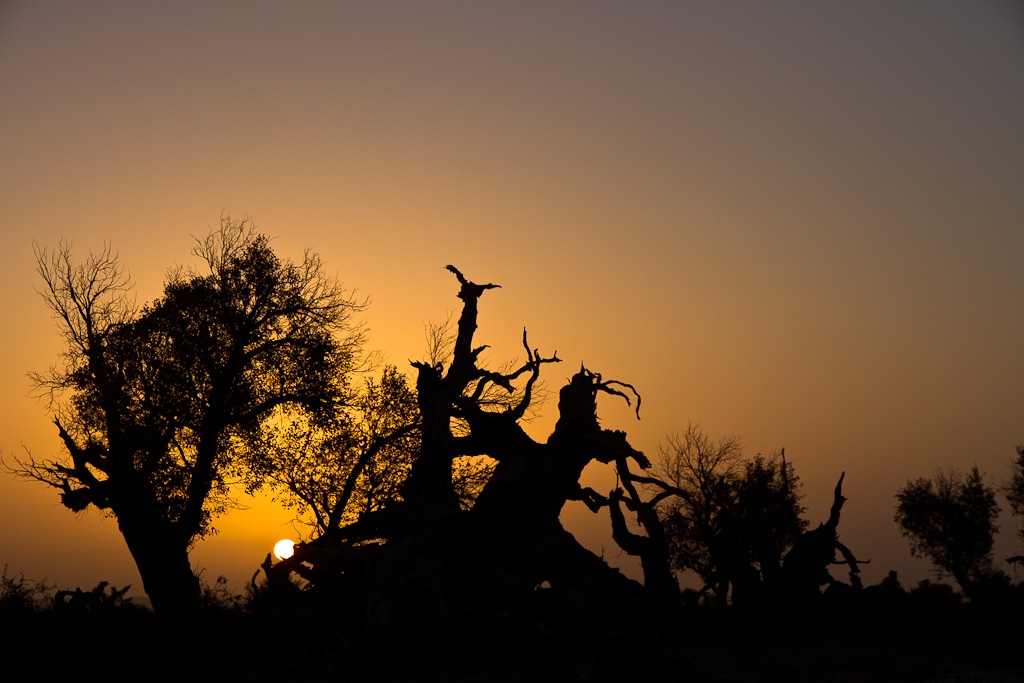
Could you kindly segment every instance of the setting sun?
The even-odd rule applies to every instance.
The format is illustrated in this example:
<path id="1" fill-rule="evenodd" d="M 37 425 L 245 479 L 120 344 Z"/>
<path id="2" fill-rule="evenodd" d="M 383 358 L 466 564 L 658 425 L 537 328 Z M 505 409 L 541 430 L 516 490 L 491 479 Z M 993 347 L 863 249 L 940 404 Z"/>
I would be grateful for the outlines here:
<path id="1" fill-rule="evenodd" d="M 282 539 L 275 544 L 273 551 L 275 557 L 280 560 L 288 559 L 293 555 L 295 543 L 288 539 Z"/>

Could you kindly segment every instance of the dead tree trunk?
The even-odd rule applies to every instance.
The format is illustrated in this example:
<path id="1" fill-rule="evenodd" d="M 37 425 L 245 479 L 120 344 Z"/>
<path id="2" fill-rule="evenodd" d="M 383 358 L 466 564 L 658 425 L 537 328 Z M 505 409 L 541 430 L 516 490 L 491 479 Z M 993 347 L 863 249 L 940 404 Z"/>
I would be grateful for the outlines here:
<path id="1" fill-rule="evenodd" d="M 640 558 L 644 576 L 644 585 L 645 595 L 649 602 L 659 608 L 668 608 L 679 604 L 680 592 L 678 583 L 671 569 L 671 563 L 663 526 L 657 514 L 656 501 L 644 502 L 640 501 L 638 496 L 626 499 L 622 490 L 618 489 L 610 493 L 609 502 L 614 540 L 626 553 Z M 620 501 L 624 502 L 626 507 L 637 514 L 638 521 L 646 531 L 646 536 L 633 533 L 628 529 L 625 518 L 620 506 Z"/>
<path id="2" fill-rule="evenodd" d="M 828 570 L 829 565 L 837 563 L 836 552 L 840 552 L 849 568 L 851 583 L 854 587 L 860 588 L 858 561 L 847 547 L 839 542 L 837 529 L 841 511 L 846 499 L 842 494 L 843 473 L 838 480 L 834 493 L 834 500 L 828 520 L 817 527 L 800 535 L 784 558 L 780 575 L 781 589 L 790 599 L 800 602 L 819 597 L 822 586 L 836 583 Z"/>
<path id="3" fill-rule="evenodd" d="M 596 418 L 596 394 L 610 388 L 598 375 L 582 368 L 560 392 L 558 424 L 546 443 L 540 445 L 529 438 L 509 413 L 490 413 L 472 405 L 465 411 L 474 446 L 490 444 L 485 453 L 499 462 L 471 513 L 478 525 L 490 531 L 491 547 L 520 580 L 531 586 L 548 580 L 553 586 L 577 581 L 580 577 L 609 571 L 607 565 L 580 545 L 560 524 L 559 515 L 566 502 L 579 499 L 596 511 L 607 502 L 603 497 L 578 483 L 584 468 L 593 460 L 607 464 L 629 456 L 647 462 L 643 455 L 629 446 L 624 433 L 601 429 Z"/>
<path id="4" fill-rule="evenodd" d="M 402 498 L 325 538 L 297 548 L 295 556 L 280 571 L 289 572 L 301 564 L 329 567 L 334 561 L 348 580 L 367 581 L 351 594 L 387 593 L 411 580 L 407 572 L 433 576 L 430 589 L 460 593 L 443 599 L 465 600 L 469 585 L 484 586 L 483 592 L 510 591 L 524 602 L 543 581 L 584 601 L 610 599 L 628 602 L 639 595 L 639 587 L 581 545 L 560 524 L 559 515 L 568 500 L 582 500 L 596 513 L 608 500 L 579 484 L 580 475 L 591 460 L 606 463 L 634 461 L 647 468 L 648 460 L 628 444 L 625 433 L 600 428 L 596 412 L 596 395 L 606 393 L 630 399 L 625 390 L 640 398 L 630 385 L 615 382 L 582 368 L 559 393 L 559 421 L 545 444 L 533 440 L 518 424 L 529 406 L 542 365 L 559 361 L 556 354 L 546 358 L 530 347 L 524 330 L 525 362 L 516 370 L 502 374 L 479 367 L 478 359 L 485 346 L 474 346 L 479 298 L 496 284 L 478 285 L 466 279 L 455 267 L 447 266 L 460 283 L 459 298 L 464 302 L 450 365 L 415 362 L 419 408 L 422 419 L 422 446 L 402 491 Z M 470 510 L 461 510 L 452 482 L 453 460 L 458 457 L 485 455 L 497 461 L 492 474 Z M 352 547 L 357 540 L 385 539 L 384 545 Z M 460 421 L 465 427 L 453 434 L 452 421 Z"/>
<path id="5" fill-rule="evenodd" d="M 459 509 L 459 501 L 452 485 L 452 462 L 458 455 L 451 432 L 451 420 L 456 415 L 463 395 L 472 384 L 480 381 L 483 374 L 476 366 L 477 357 L 486 347 L 472 348 L 472 342 L 477 326 L 478 300 L 485 291 L 499 287 L 493 284 L 478 285 L 469 281 L 453 266 L 448 266 L 448 270 L 455 274 L 461 286 L 458 296 L 463 302 L 463 309 L 459 319 L 453 359 L 446 374 L 441 366 L 417 362 L 411 363 L 418 369 L 417 390 L 422 422 L 422 443 L 421 450 L 404 488 L 403 493 L 409 519 L 421 524 L 429 522 L 441 514 Z"/>

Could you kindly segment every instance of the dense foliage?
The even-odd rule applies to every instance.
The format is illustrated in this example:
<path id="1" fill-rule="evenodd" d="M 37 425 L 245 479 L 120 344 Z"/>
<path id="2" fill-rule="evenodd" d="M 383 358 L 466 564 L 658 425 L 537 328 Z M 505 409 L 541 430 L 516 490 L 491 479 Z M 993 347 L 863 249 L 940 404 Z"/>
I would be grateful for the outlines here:
<path id="1" fill-rule="evenodd" d="M 930 558 L 939 574 L 950 573 L 967 595 L 975 594 L 979 586 L 992 578 L 996 572 L 991 554 L 999 509 L 994 489 L 984 484 L 982 475 L 975 465 L 966 475 L 954 470 L 936 472 L 934 479 L 922 478 L 907 483 L 896 495 L 898 503 L 895 520 L 904 536 L 910 541 L 912 554 Z"/>
<path id="2" fill-rule="evenodd" d="M 35 381 L 50 398 L 65 452 L 61 457 L 20 462 L 16 472 L 60 489 L 62 503 L 75 512 L 93 506 L 114 516 L 136 563 L 155 608 L 167 611 L 189 610 L 201 593 L 187 556 L 193 541 L 211 532 L 213 520 L 231 504 L 229 483 L 262 470 L 266 455 L 262 440 L 264 420 L 283 411 L 299 411 L 312 425 L 330 418 L 348 395 L 347 378 L 357 364 L 362 337 L 351 316 L 363 307 L 322 272 L 320 259 L 308 252 L 300 263 L 280 260 L 249 220 L 223 219 L 219 228 L 198 241 L 194 253 L 206 266 L 202 271 L 173 270 L 162 297 L 138 310 L 129 296 L 130 283 L 110 248 L 76 265 L 68 243 L 53 252 L 38 250 L 38 267 L 45 285 L 42 295 L 53 312 L 66 343 L 63 362 Z"/>

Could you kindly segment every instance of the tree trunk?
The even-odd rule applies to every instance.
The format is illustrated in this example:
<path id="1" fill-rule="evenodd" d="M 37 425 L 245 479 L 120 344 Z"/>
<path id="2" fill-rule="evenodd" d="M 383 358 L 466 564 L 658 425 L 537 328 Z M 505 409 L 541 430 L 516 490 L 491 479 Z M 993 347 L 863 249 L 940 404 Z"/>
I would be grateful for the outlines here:
<path id="1" fill-rule="evenodd" d="M 161 616 L 174 618 L 190 614 L 198 608 L 201 592 L 198 578 L 192 570 L 188 553 L 188 543 L 182 539 L 162 520 L 155 522 L 142 521 L 139 514 L 117 514 L 120 530 L 135 561 L 143 582 L 143 587 L 151 602 L 154 611 Z"/>

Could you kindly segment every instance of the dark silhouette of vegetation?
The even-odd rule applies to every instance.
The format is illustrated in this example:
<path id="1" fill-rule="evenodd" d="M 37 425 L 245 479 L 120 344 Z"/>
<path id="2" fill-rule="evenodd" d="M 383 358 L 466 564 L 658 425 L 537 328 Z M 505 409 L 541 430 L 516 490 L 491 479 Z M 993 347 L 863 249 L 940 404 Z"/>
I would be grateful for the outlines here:
<path id="1" fill-rule="evenodd" d="M 524 331 L 525 363 L 499 372 L 479 367 L 477 360 L 484 347 L 473 345 L 480 297 L 496 285 L 477 285 L 449 266 L 459 282 L 463 308 L 449 353 L 433 352 L 447 344 L 432 344 L 431 361 L 412 363 L 418 372 L 416 398 L 419 429 L 407 422 L 409 438 L 419 435 L 419 451 L 410 459 L 405 480 L 376 506 L 359 508 L 339 524 L 321 524 L 317 538 L 298 546 L 292 557 L 275 565 L 269 556 L 264 564 L 270 592 L 296 591 L 293 574 L 306 580 L 305 591 L 362 597 L 364 610 L 377 610 L 389 625 L 397 602 L 407 608 L 411 587 L 424 600 L 414 621 L 443 622 L 456 608 L 535 605 L 537 586 L 551 599 L 573 605 L 639 605 L 664 615 L 679 607 L 680 592 L 671 568 L 700 568 L 724 605 L 731 586 L 733 602 L 756 607 L 769 599 L 813 601 L 823 586 L 838 584 L 827 571 L 839 552 L 850 569 L 851 583 L 859 588 L 858 561 L 838 539 L 837 526 L 844 501 L 840 480 L 829 520 L 810 532 L 801 518 L 797 476 L 782 452 L 744 460 L 734 439 L 713 444 L 697 426 L 677 441 L 675 451 L 663 453 L 660 477 L 631 471 L 631 464 L 649 471 L 649 459 L 628 445 L 624 433 L 602 429 L 597 423 L 596 398 L 600 393 L 640 401 L 633 387 L 581 368 L 559 392 L 559 421 L 545 444 L 534 441 L 521 428 L 543 365 L 559 361 L 530 347 Z M 595 513 L 608 506 L 614 540 L 625 552 L 640 557 L 645 577 L 642 590 L 581 546 L 559 523 L 559 515 L 567 500 L 581 500 Z M 465 457 L 486 457 L 496 463 L 470 506 L 457 492 L 454 462 Z M 584 467 L 592 460 L 614 466 L 621 486 L 606 497 L 578 483 Z M 338 480 L 326 489 L 344 490 Z M 624 512 L 635 515 L 632 528 Z"/>
<path id="2" fill-rule="evenodd" d="M 54 587 L 43 581 L 35 582 L 26 578 L 23 574 L 14 575 L 9 573 L 9 565 L 5 564 L 0 575 L 0 616 L 10 618 L 14 615 L 24 612 L 31 612 L 43 609 L 51 603 Z"/>
<path id="3" fill-rule="evenodd" d="M 814 529 L 801 533 L 794 541 L 793 546 L 783 559 L 780 576 L 785 598 L 805 604 L 818 598 L 820 586 L 841 590 L 848 585 L 833 578 L 827 568 L 833 564 L 847 564 L 850 586 L 857 590 L 862 587 L 859 564 L 871 561 L 858 561 L 850 549 L 839 541 L 838 528 L 842 509 L 847 499 L 842 495 L 842 484 L 845 477 L 844 471 L 837 482 L 828 520 Z M 842 556 L 841 561 L 837 557 L 837 553 Z"/>
<path id="4" fill-rule="evenodd" d="M 55 252 L 37 250 L 38 267 L 44 283 L 42 295 L 53 312 L 66 346 L 60 363 L 45 374 L 34 375 L 38 388 L 49 395 L 66 454 L 51 460 L 32 457 L 17 464 L 16 473 L 59 489 L 63 505 L 76 512 L 93 506 L 115 517 L 156 611 L 167 613 L 187 612 L 197 605 L 202 590 L 187 557 L 193 542 L 211 532 L 213 519 L 230 505 L 229 479 L 264 473 L 263 428 L 268 418 L 280 419 L 293 411 L 313 425 L 332 418 L 347 396 L 346 378 L 356 365 L 362 337 L 351 316 L 363 306 L 323 273 L 320 260 L 308 251 L 301 262 L 281 261 L 248 219 L 237 221 L 224 217 L 218 229 L 198 241 L 194 253 L 205 263 L 204 271 L 173 270 L 162 297 L 138 311 L 129 297 L 131 283 L 109 247 L 78 265 L 73 261 L 70 244 L 63 243 Z"/>
<path id="5" fill-rule="evenodd" d="M 904 536 L 910 541 L 912 555 L 931 558 L 939 576 L 950 573 L 968 597 L 978 596 L 979 588 L 999 575 L 992 561 L 993 536 L 997 530 L 996 521 L 999 511 L 994 489 L 985 485 L 979 469 L 975 465 L 966 475 L 956 470 L 937 471 L 933 479 L 921 478 L 909 482 L 896 493 L 897 503 L 895 520 Z"/>
<path id="6" fill-rule="evenodd" d="M 102 614 L 121 609 L 140 609 L 127 595 L 131 585 L 119 589 L 103 581 L 88 591 L 77 588 L 73 590 L 56 590 L 54 585 L 45 580 L 35 581 L 28 579 L 22 574 L 14 575 L 9 573 L 9 566 L 5 565 L 0 576 L 0 622 L 20 619 L 30 614 L 37 614 L 52 610 L 62 614 L 93 615 Z"/>
<path id="7" fill-rule="evenodd" d="M 649 477 L 633 474 L 625 457 L 616 458 L 616 471 L 622 487 L 614 490 L 609 494 L 608 502 L 611 518 L 613 539 L 627 554 L 639 557 L 644 575 L 644 587 L 648 605 L 660 613 L 679 604 L 680 597 L 679 584 L 671 569 L 671 554 L 665 527 L 658 512 L 658 505 L 666 494 L 663 490 L 645 502 L 636 486 L 655 481 Z M 620 503 L 635 515 L 636 524 L 644 533 L 635 533 L 629 527 Z"/>
<path id="8" fill-rule="evenodd" d="M 785 460 L 784 452 L 744 459 L 738 438 L 724 437 L 715 443 L 699 425 L 691 424 L 683 434 L 670 436 L 666 447 L 661 450 L 656 473 L 666 485 L 655 482 L 654 486 L 667 492 L 661 510 L 674 566 L 679 571 L 693 570 L 714 593 L 718 604 L 725 605 L 731 586 L 734 603 L 757 598 L 763 584 L 778 584 L 784 554 L 808 525 L 801 517 L 799 480 L 791 464 Z"/>
<path id="9" fill-rule="evenodd" d="M 680 571 L 692 570 L 705 581 L 704 591 L 712 591 L 717 605 L 725 606 L 730 598 L 733 605 L 746 607 L 813 602 L 820 598 L 822 586 L 837 587 L 843 585 L 831 576 L 827 567 L 837 563 L 848 564 L 851 586 L 860 588 L 859 562 L 850 550 L 838 540 L 838 523 L 845 499 L 842 495 L 842 475 L 837 483 L 829 519 L 811 531 L 801 515 L 799 481 L 792 464 L 786 461 L 784 449 L 772 454 L 744 459 L 738 438 L 725 436 L 716 443 L 710 439 L 700 426 L 691 424 L 682 435 L 669 436 L 668 446 L 661 451 L 656 477 L 644 477 L 637 479 L 658 492 L 652 502 L 658 504 L 674 567 Z"/>
<path id="10" fill-rule="evenodd" d="M 628 458 L 647 468 L 649 461 L 627 443 L 624 433 L 601 429 L 596 418 L 597 395 L 607 394 L 629 399 L 633 388 L 582 368 L 559 393 L 559 421 L 546 443 L 534 442 L 520 425 L 532 402 L 542 366 L 560 361 L 529 346 L 525 332 L 522 340 L 526 359 L 521 365 L 494 372 L 477 364 L 484 346 L 474 346 L 479 297 L 498 286 L 474 284 L 449 265 L 459 284 L 463 306 L 449 355 L 436 343 L 427 362 L 413 362 L 418 374 L 416 384 L 419 448 L 397 493 L 375 508 L 363 508 L 354 520 L 325 528 L 320 536 L 296 547 L 294 556 L 275 565 L 266 563 L 270 589 L 288 593 L 294 586 L 289 575 L 297 574 L 309 582 L 308 590 L 348 596 L 358 602 L 380 629 L 397 628 L 398 622 L 438 625 L 460 609 L 504 608 L 520 611 L 536 604 L 538 585 L 573 604 L 615 602 L 626 604 L 643 591 L 582 546 L 562 527 L 558 517 L 567 500 L 583 500 L 596 512 L 609 500 L 578 483 L 584 467 L 593 460 L 608 464 Z M 485 456 L 495 464 L 475 497 L 460 493 L 457 460 Z"/>
<path id="11" fill-rule="evenodd" d="M 1009 503 L 1011 512 L 1016 516 L 1024 518 L 1024 446 L 1019 444 L 1016 448 L 1017 457 L 1011 464 L 1012 476 L 1003 488 Z M 1024 555 L 1016 555 L 1007 559 L 1008 563 L 1024 566 Z M 1024 544 L 1024 519 L 1022 519 L 1017 529 L 1018 536 Z"/>
<path id="12" fill-rule="evenodd" d="M 313 421 L 308 414 L 293 414 L 290 420 L 266 424 L 264 431 L 266 457 L 259 462 L 261 470 L 253 483 L 271 483 L 279 493 L 279 499 L 312 526 L 312 535 L 318 537 L 352 523 L 364 513 L 375 511 L 400 498 L 400 490 L 419 448 L 419 416 L 415 393 L 408 385 L 406 377 L 393 366 L 386 366 L 379 378 L 365 378 L 363 387 L 335 408 L 335 415 Z"/>
<path id="13" fill-rule="evenodd" d="M 249 478 L 250 487 L 271 484 L 280 502 L 297 511 L 297 518 L 311 526 L 311 537 L 318 538 L 355 522 L 365 513 L 375 512 L 402 499 L 402 489 L 421 446 L 420 416 L 416 393 L 409 385 L 407 378 L 394 365 L 385 366 L 379 377 L 366 377 L 361 389 L 352 391 L 345 403 L 337 406 L 335 416 L 315 423 L 302 414 L 293 414 L 289 420 L 269 423 L 264 428 L 266 457 L 257 463 L 261 469 Z M 467 458 L 453 464 L 452 484 L 463 509 L 471 507 L 493 468 L 485 463 Z"/>
<path id="14" fill-rule="evenodd" d="M 1017 459 L 1011 464 L 1012 471 L 1012 475 L 1005 488 L 1007 497 L 1010 503 L 1011 510 L 1015 515 L 1024 516 L 1024 445 L 1019 445 L 1016 447 Z M 1024 530 L 1021 531 L 1022 535 L 1024 535 Z"/>
<path id="15" fill-rule="evenodd" d="M 596 624 L 563 619 L 531 620 L 500 612 L 459 612 L 446 624 L 379 633 L 345 617 L 334 602 L 272 599 L 262 590 L 241 598 L 217 590 L 195 615 L 187 629 L 170 628 L 130 602 L 112 600 L 113 590 L 102 585 L 90 591 L 66 591 L 87 596 L 103 591 L 104 598 L 59 606 L 50 587 L 26 609 L 7 610 L 0 590 L 0 651 L 19 661 L 43 662 L 49 678 L 80 677 L 84 670 L 102 672 L 105 680 L 135 680 L 141 672 L 156 681 L 226 679 L 254 681 L 315 680 L 589 681 L 594 680 L 695 681 L 752 680 L 778 682 L 853 681 L 1018 680 L 1024 663 L 1019 615 L 1024 599 L 1021 587 L 1007 591 L 1001 604 L 967 602 L 951 586 L 925 581 L 906 591 L 893 571 L 882 582 L 859 591 L 827 593 L 815 610 L 788 609 L 769 615 L 694 605 L 666 620 L 622 616 Z M 14 576 L 20 592 L 33 596 L 35 582 Z"/>
<path id="16" fill-rule="evenodd" d="M 84 612 L 95 612 L 115 610 L 131 603 L 133 599 L 125 595 L 131 589 L 130 585 L 119 589 L 103 581 L 87 592 L 77 587 L 74 591 L 68 590 L 57 591 L 54 595 L 54 609 Z"/>

